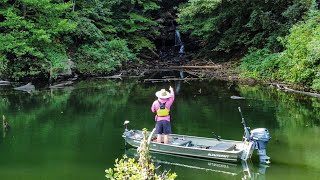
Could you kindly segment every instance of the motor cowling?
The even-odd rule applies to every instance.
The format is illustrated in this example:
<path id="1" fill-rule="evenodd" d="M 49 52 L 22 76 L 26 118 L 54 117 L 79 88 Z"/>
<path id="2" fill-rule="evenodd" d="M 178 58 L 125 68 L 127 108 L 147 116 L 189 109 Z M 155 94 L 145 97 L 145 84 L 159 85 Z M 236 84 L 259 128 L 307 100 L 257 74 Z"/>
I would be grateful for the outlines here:
<path id="1" fill-rule="evenodd" d="M 259 157 L 261 163 L 266 163 L 266 164 L 270 163 L 270 157 L 266 155 L 266 150 L 268 141 L 271 139 L 269 132 L 266 128 L 259 128 L 251 130 L 250 134 L 250 138 L 255 144 L 255 149 L 257 149 L 257 153 Z"/>

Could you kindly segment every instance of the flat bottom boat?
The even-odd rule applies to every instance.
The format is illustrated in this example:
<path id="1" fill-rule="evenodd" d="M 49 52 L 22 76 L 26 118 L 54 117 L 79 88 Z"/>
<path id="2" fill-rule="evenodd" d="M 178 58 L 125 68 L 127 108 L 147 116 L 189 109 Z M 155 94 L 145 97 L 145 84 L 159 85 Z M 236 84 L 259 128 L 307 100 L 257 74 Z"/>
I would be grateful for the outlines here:
<path id="1" fill-rule="evenodd" d="M 254 149 L 257 149 L 259 158 L 261 163 L 270 163 L 269 159 L 271 158 L 266 155 L 266 148 L 267 144 L 270 139 L 269 133 L 266 128 L 258 128 L 251 131 L 249 129 L 246 125 L 243 117 L 240 108 L 239 108 L 242 118 L 242 123 L 244 126 L 245 135 L 243 141 L 227 140 L 222 139 L 218 138 L 209 138 L 175 134 L 171 134 L 169 140 L 169 144 L 158 143 L 153 141 L 156 137 L 152 132 L 148 132 L 147 134 L 151 140 L 149 143 L 149 147 L 151 151 L 179 155 L 195 157 L 221 161 L 234 162 L 245 161 L 251 158 Z M 124 125 L 126 126 L 125 131 L 123 134 L 123 137 L 127 143 L 134 147 L 139 147 L 144 135 L 141 130 L 128 130 L 127 125 L 130 122 L 126 121 Z"/>
<path id="2" fill-rule="evenodd" d="M 210 159 L 215 160 L 219 160 L 233 162 L 238 162 L 243 158 L 247 158 L 251 156 L 253 149 L 253 143 L 245 141 L 237 141 L 220 139 L 208 138 L 192 136 L 173 134 L 171 134 L 169 140 L 169 144 L 158 143 L 152 141 L 150 144 L 150 150 L 158 152 L 180 155 Z M 139 130 L 132 130 L 124 133 L 124 137 L 127 143 L 134 147 L 139 147 L 144 134 Z M 155 139 L 156 137 L 151 138 Z"/>

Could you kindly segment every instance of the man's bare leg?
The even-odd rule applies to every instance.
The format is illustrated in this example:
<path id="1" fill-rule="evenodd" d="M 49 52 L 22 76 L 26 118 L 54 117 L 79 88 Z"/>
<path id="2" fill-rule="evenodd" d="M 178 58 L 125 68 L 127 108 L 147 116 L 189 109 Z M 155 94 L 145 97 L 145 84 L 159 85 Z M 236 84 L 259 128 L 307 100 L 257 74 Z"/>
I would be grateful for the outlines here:
<path id="1" fill-rule="evenodd" d="M 164 144 L 169 144 L 169 135 L 164 135 Z"/>
<path id="2" fill-rule="evenodd" d="M 157 143 L 161 143 L 162 137 L 161 133 L 160 135 L 159 133 L 157 136 Z"/>

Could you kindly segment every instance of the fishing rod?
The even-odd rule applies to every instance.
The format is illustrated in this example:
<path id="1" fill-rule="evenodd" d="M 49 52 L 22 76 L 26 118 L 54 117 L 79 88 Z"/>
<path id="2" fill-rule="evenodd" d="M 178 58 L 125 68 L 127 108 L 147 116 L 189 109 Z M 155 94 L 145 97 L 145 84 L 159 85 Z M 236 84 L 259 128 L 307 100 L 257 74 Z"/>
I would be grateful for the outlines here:
<path id="1" fill-rule="evenodd" d="M 242 119 L 241 123 L 243 124 L 245 133 L 245 136 L 244 136 L 246 140 L 250 140 L 250 134 L 249 130 L 250 128 L 246 126 L 246 123 L 244 118 L 240 107 L 238 107 L 238 109 L 240 113 Z"/>

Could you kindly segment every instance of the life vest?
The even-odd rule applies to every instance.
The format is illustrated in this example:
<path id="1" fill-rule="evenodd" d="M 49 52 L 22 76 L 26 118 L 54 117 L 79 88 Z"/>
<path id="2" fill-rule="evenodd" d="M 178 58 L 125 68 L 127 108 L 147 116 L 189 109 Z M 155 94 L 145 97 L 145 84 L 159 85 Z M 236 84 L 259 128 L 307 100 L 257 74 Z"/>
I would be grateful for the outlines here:
<path id="1" fill-rule="evenodd" d="M 162 103 L 159 101 L 158 101 L 160 105 L 159 109 L 157 111 L 157 116 L 161 117 L 168 116 L 169 115 L 169 111 L 166 107 L 165 104 L 167 103 Z"/>

